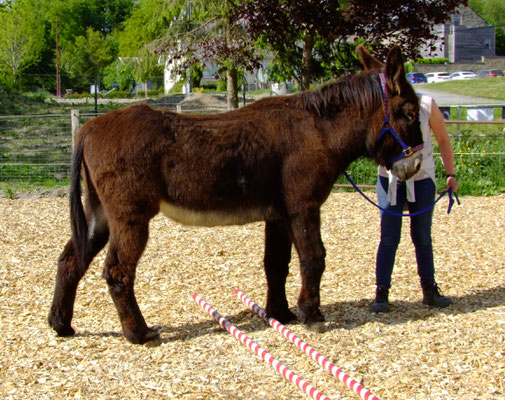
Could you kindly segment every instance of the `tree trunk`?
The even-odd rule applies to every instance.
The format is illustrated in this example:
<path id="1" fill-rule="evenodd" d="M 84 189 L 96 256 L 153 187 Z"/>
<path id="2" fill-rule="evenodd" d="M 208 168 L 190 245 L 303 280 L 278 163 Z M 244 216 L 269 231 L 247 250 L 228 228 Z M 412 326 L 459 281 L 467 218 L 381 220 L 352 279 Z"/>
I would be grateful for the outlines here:
<path id="1" fill-rule="evenodd" d="M 312 67 L 311 69 L 313 47 L 314 45 L 314 38 L 311 34 L 304 39 L 303 55 L 302 62 L 302 71 L 300 81 L 300 90 L 309 90 L 312 79 Z"/>
<path id="2" fill-rule="evenodd" d="M 228 109 L 234 109 L 238 108 L 239 101 L 238 96 L 238 76 L 236 68 L 232 68 L 227 70 L 227 101 Z"/>
<path id="3" fill-rule="evenodd" d="M 238 108 L 238 73 L 237 68 L 234 62 L 230 61 L 227 70 L 226 74 L 227 78 L 227 103 L 228 109 L 234 109 Z M 226 44 L 228 45 L 232 42 L 233 34 L 233 26 L 229 20 L 226 20 L 225 35 Z"/>

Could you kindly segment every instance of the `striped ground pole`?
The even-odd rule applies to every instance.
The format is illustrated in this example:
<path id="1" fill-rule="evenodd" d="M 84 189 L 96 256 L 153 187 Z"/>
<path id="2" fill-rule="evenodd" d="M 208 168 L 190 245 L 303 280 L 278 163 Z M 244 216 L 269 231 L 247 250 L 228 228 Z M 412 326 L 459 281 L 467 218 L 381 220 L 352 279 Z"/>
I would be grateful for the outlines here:
<path id="1" fill-rule="evenodd" d="M 312 358 L 324 368 L 347 386 L 364 400 L 379 400 L 377 396 L 374 395 L 366 389 L 358 382 L 345 373 L 339 368 L 305 342 L 274 318 L 268 317 L 265 311 L 240 290 L 236 289 L 235 293 L 243 303 L 249 307 L 254 312 L 280 333 L 293 344 Z"/>
<path id="2" fill-rule="evenodd" d="M 197 304 L 212 317 L 227 331 L 231 334 L 241 343 L 263 360 L 290 382 L 313 399 L 316 400 L 332 400 L 317 389 L 306 381 L 297 375 L 268 353 L 225 318 L 222 316 L 213 308 L 200 296 L 195 293 L 192 297 Z"/>

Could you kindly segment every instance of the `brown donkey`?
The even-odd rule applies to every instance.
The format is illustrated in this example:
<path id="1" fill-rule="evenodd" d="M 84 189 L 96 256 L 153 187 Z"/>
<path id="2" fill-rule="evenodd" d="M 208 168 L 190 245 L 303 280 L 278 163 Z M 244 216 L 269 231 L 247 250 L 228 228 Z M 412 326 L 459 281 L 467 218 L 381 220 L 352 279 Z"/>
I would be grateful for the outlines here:
<path id="1" fill-rule="evenodd" d="M 298 301 L 300 316 L 305 324 L 321 320 L 319 286 L 325 266 L 325 252 L 320 233 L 320 207 L 327 198 L 336 179 L 353 160 L 365 155 L 386 166 L 402 179 L 407 179 L 419 170 L 420 154 L 410 155 L 410 148 L 402 153 L 402 146 L 418 146 L 422 141 L 418 115 L 418 100 L 405 75 L 401 50 L 395 47 L 390 51 L 385 67 L 361 47 L 358 51 L 366 70 L 362 74 L 327 85 L 317 90 L 284 97 L 267 98 L 237 110 L 215 115 L 192 116 L 154 110 L 146 105 L 136 105 L 110 112 L 87 122 L 80 131 L 73 156 L 70 197 L 72 236 L 59 257 L 54 296 L 48 322 L 60 336 L 74 335 L 71 323 L 77 286 L 95 255 L 109 242 L 103 274 L 119 316 L 125 337 L 132 343 L 144 343 L 159 338 L 157 331 L 147 326 L 134 295 L 135 269 L 147 243 L 149 221 L 160 212 L 183 224 L 211 226 L 241 224 L 262 220 L 266 222 L 264 265 L 268 287 L 266 313 L 284 323 L 295 318 L 286 301 L 285 286 L 293 243 L 300 259 L 302 283 Z M 381 135 L 388 113 L 390 123 L 396 133 Z M 86 188 L 84 206 L 81 201 L 81 172 Z M 408 156 L 395 161 L 400 153 Z"/>

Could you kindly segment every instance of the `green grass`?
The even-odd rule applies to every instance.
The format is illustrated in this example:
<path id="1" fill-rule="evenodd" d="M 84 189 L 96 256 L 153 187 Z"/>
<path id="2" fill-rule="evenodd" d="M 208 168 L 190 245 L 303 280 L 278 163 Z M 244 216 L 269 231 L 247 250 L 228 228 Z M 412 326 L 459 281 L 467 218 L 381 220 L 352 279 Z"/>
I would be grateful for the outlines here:
<path id="1" fill-rule="evenodd" d="M 503 100 L 505 103 L 505 77 L 499 77 L 495 78 L 486 78 L 467 80 L 450 81 L 444 82 L 425 84 L 420 84 L 419 87 L 423 87 L 427 89 L 468 96 L 487 98 L 495 100 Z"/>

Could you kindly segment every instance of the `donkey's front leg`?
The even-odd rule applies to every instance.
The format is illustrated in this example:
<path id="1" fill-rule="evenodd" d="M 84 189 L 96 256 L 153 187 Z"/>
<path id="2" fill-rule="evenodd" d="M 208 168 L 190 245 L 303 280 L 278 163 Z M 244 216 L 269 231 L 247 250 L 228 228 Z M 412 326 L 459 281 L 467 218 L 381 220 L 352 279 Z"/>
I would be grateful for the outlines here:
<path id="1" fill-rule="evenodd" d="M 268 288 L 267 294 L 266 311 L 268 316 L 275 318 L 283 324 L 296 319 L 296 315 L 289 310 L 285 290 L 286 279 L 289 272 L 289 265 L 291 258 L 292 243 L 287 226 L 284 221 L 267 221 L 265 229 L 265 249 L 264 264 Z"/>
<path id="2" fill-rule="evenodd" d="M 321 278 L 325 268 L 325 249 L 321 239 L 320 228 L 320 213 L 319 209 L 313 208 L 297 214 L 292 220 L 291 225 L 293 240 L 299 256 L 300 262 L 302 284 L 298 300 L 298 306 L 302 321 L 306 324 L 323 321 L 325 320 L 319 309 L 320 303 L 320 298 L 319 291 Z"/>

